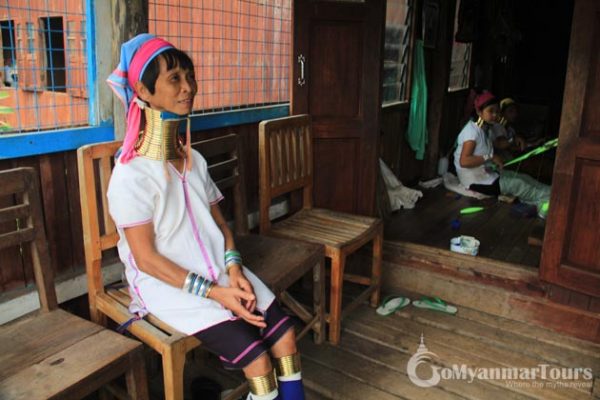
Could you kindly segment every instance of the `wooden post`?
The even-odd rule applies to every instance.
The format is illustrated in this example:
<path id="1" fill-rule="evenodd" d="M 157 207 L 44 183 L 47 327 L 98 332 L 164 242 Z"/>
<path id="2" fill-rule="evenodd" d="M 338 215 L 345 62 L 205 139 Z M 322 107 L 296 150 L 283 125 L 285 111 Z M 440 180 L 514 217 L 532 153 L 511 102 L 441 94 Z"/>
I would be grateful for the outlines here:
<path id="1" fill-rule="evenodd" d="M 444 103 L 448 90 L 450 66 L 452 50 L 454 29 L 454 22 L 456 6 L 456 0 L 439 1 L 440 13 L 438 35 L 435 49 L 431 50 L 426 49 L 425 58 L 429 67 L 428 86 L 429 91 L 428 96 L 429 100 L 427 116 L 427 123 L 429 134 L 429 141 L 423 174 L 424 179 L 432 178 L 436 175 L 437 165 L 439 154 L 439 140 L 441 132 Z"/>
<path id="2" fill-rule="evenodd" d="M 112 0 L 113 27 L 112 44 L 112 61 L 113 69 L 118 64 L 120 57 L 120 52 L 121 44 L 140 33 L 148 32 L 148 0 Z M 115 139 L 123 139 L 125 131 L 125 111 L 123 106 L 117 98 L 113 98 L 113 110 L 115 134 Z"/>
<path id="3" fill-rule="evenodd" d="M 106 79 L 115 67 L 112 60 L 112 46 L 111 41 L 103 39 L 107 37 L 114 37 L 112 22 L 113 20 L 111 2 L 105 1 L 94 1 L 95 27 L 97 39 L 95 41 L 96 63 L 96 75 L 95 79 L 96 83 L 97 102 L 98 112 L 98 122 L 101 123 L 112 120 L 113 116 L 113 95 L 112 91 L 106 83 Z"/>

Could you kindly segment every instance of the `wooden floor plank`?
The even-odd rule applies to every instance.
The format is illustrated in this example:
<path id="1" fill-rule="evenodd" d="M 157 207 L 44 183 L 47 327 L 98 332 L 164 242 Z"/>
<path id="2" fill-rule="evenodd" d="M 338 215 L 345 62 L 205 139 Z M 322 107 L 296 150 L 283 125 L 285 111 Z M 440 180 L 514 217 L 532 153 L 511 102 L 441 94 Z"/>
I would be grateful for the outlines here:
<path id="1" fill-rule="evenodd" d="M 318 346 L 308 340 L 301 342 L 300 350 L 303 357 L 319 363 L 328 368 L 339 371 L 355 380 L 365 383 L 395 396 L 411 399 L 419 399 L 426 395 L 439 400 L 455 400 L 461 397 L 437 387 L 429 388 L 422 388 L 413 384 L 406 375 L 398 373 L 387 366 L 346 351 L 345 347 L 335 347 L 328 345 Z"/>
<path id="2" fill-rule="evenodd" d="M 423 191 L 424 195 L 416 204 L 415 208 L 410 210 L 400 210 L 392 214 L 385 222 L 385 239 L 392 242 L 396 241 L 422 244 L 444 249 L 448 249 L 450 238 L 461 235 L 475 236 L 481 243 L 479 255 L 501 261 L 506 261 L 533 267 L 538 267 L 541 252 L 540 248 L 532 247 L 527 244 L 527 238 L 532 226 L 543 223 L 536 218 L 516 218 L 510 214 L 511 204 L 498 202 L 494 199 L 479 200 L 466 197 L 459 197 L 442 187 Z M 469 215 L 459 215 L 460 209 L 472 206 L 485 206 L 484 210 L 478 213 Z M 459 229 L 452 231 L 450 222 L 455 219 L 459 219 L 461 225 Z"/>
<path id="3" fill-rule="evenodd" d="M 389 373 L 398 376 L 407 376 L 407 364 L 417 347 L 416 343 L 413 349 L 408 349 L 408 354 L 403 351 L 385 346 L 378 342 L 378 338 L 372 339 L 358 336 L 351 331 L 345 330 L 341 342 L 341 347 L 345 350 L 362 358 L 370 360 L 385 366 L 389 369 Z M 518 400 L 527 399 L 528 397 L 476 380 L 468 384 L 464 381 L 458 380 L 443 380 L 436 388 L 453 394 L 465 399 L 476 400 L 487 398 L 492 399 Z M 428 388 L 427 394 L 433 398 L 438 398 L 435 392 Z M 422 398 L 422 396 L 414 398 Z"/>
<path id="4" fill-rule="evenodd" d="M 461 306 L 457 315 L 453 316 L 442 313 L 434 313 L 416 308 L 410 310 L 417 315 L 427 315 L 430 319 L 446 321 L 463 329 L 466 323 L 474 323 L 478 326 L 486 327 L 491 332 L 501 331 L 524 338 L 542 346 L 549 346 L 546 351 L 552 351 L 557 352 L 555 356 L 564 359 L 563 363 L 569 366 L 569 360 L 584 360 L 587 364 L 592 365 L 595 371 L 600 371 L 600 366 L 596 366 L 600 361 L 600 344 L 598 344 L 571 336 L 563 335 L 543 327 L 482 312 L 472 308 Z M 413 299 L 419 299 L 424 295 L 403 289 L 394 293 Z M 452 323 L 455 319 L 459 319 L 456 323 Z"/>
<path id="5" fill-rule="evenodd" d="M 495 329 L 499 329 L 507 331 L 537 340 L 537 341 L 557 346 L 566 350 L 577 354 L 581 354 L 585 357 L 600 358 L 600 345 L 598 344 L 583 340 L 570 336 L 562 335 L 542 327 L 481 312 L 464 306 L 461 310 L 461 318 L 477 322 Z"/>
<path id="6" fill-rule="evenodd" d="M 529 221 L 523 218 L 518 218 L 511 215 L 509 211 L 507 216 L 513 223 L 503 224 L 499 227 L 499 235 L 502 239 L 490 254 L 486 255 L 493 259 L 503 258 L 508 261 L 508 254 L 515 248 L 523 249 L 527 251 L 529 247 L 528 241 L 523 241 L 523 237 L 528 237 L 532 228 L 537 222 L 535 219 Z M 523 262 L 529 265 L 526 259 L 520 259 L 517 261 L 510 261 L 519 264 Z"/>
<path id="7" fill-rule="evenodd" d="M 534 367 L 539 364 L 538 360 L 515 353 L 484 344 L 476 340 L 450 332 L 444 331 L 400 317 L 382 318 L 367 308 L 362 308 L 349 317 L 345 328 L 363 335 L 369 336 L 385 334 L 386 340 L 401 348 L 412 348 L 419 343 L 420 335 L 424 333 L 426 344 L 430 344 L 430 350 L 439 356 L 440 362 L 448 366 L 455 364 L 464 364 L 477 367 Z M 566 400 L 589 399 L 591 391 L 558 389 L 552 390 L 546 390 L 530 387 L 517 387 L 510 390 L 539 399 L 561 399 Z M 505 382 L 499 381 L 489 381 L 489 382 L 506 388 Z"/>
<path id="8" fill-rule="evenodd" d="M 388 400 L 410 400 L 404 397 L 396 396 L 372 386 L 365 382 L 354 379 L 343 373 L 337 369 L 332 369 L 307 357 L 303 357 L 302 361 L 303 369 L 303 376 L 305 387 L 322 395 L 333 400 L 363 400 L 367 399 Z"/>
<path id="9" fill-rule="evenodd" d="M 503 327 L 498 330 L 506 319 L 495 317 L 501 321 L 497 321 L 495 329 L 490 329 L 490 326 L 471 320 L 462 318 L 463 311 L 462 307 L 459 316 L 453 316 L 448 314 L 432 312 L 414 307 L 410 307 L 400 311 L 396 315 L 402 318 L 414 320 L 419 323 L 476 340 L 482 343 L 522 354 L 547 363 L 565 366 L 575 366 L 589 368 L 595 371 L 600 371 L 600 359 L 598 355 L 594 356 L 579 351 L 575 351 L 553 344 L 543 342 L 534 337 L 520 335 Z"/>

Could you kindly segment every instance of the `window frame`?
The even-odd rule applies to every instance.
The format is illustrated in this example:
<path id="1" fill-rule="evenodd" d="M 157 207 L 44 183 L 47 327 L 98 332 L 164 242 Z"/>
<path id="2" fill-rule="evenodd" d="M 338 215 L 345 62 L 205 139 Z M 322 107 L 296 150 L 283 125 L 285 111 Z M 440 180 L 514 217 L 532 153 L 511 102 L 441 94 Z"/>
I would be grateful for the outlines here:
<path id="1" fill-rule="evenodd" d="M 381 108 L 389 108 L 409 104 L 411 100 L 413 62 L 414 54 L 414 46 L 416 34 L 416 12 L 417 0 L 406 0 L 410 3 L 411 13 L 410 17 L 411 19 L 408 43 L 408 56 L 406 74 L 407 72 L 406 85 L 406 94 L 404 98 L 390 101 L 384 103 L 383 94 L 383 78 L 382 76 L 381 95 Z"/>
<path id="2" fill-rule="evenodd" d="M 450 93 L 465 91 L 469 89 L 471 85 L 473 61 L 473 43 L 471 42 L 469 43 L 460 43 L 463 44 L 468 45 L 468 52 L 468 63 L 463 64 L 466 68 L 467 71 L 466 82 L 465 86 L 458 87 L 450 86 L 450 75 L 449 77 L 448 82 L 447 92 Z M 452 55 L 454 51 L 454 46 L 456 42 L 455 38 L 458 26 L 458 18 L 460 6 L 460 0 L 457 0 L 455 14 L 453 30 L 453 39 L 451 51 L 450 64 L 449 75 L 451 74 L 452 60 Z M 463 74 L 463 81 L 464 79 L 464 72 Z M 463 66 L 463 72 L 465 69 Z"/>

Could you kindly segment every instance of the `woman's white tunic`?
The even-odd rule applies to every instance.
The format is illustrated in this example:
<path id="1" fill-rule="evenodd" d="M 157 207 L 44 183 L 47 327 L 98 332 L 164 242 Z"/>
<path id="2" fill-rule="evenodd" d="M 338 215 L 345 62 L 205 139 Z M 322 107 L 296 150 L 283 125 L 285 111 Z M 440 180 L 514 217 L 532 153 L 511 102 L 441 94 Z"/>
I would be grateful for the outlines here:
<path id="1" fill-rule="evenodd" d="M 124 234 L 124 228 L 150 223 L 154 225 L 155 245 L 158 252 L 183 268 L 197 273 L 223 286 L 228 286 L 228 277 L 224 265 L 224 238 L 210 213 L 211 205 L 218 203 L 223 197 L 209 175 L 205 159 L 197 152 L 193 150 L 193 167 L 191 171 L 184 170 L 183 176 L 170 162 L 167 167 L 170 177 L 167 181 L 164 163 L 138 156 L 125 165 L 117 161 L 110 180 L 108 191 L 109 212 L 116 224 L 120 238 L 118 245 L 119 257 L 124 264 L 132 300 L 130 311 L 142 316 L 149 312 L 183 333 L 192 334 L 229 319 L 238 318 L 217 302 L 187 293 L 141 271 L 136 264 Z M 265 311 L 274 299 L 272 292 L 245 267 L 244 273 L 253 286 L 257 299 L 257 310 Z"/>

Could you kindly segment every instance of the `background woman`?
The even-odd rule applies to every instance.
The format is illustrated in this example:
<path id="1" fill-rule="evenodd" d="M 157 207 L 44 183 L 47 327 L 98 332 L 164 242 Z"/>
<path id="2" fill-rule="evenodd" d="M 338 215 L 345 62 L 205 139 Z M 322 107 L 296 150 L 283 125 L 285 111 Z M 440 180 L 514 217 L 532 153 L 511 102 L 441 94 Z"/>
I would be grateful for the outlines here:
<path id="1" fill-rule="evenodd" d="M 475 108 L 478 116 L 476 121 L 470 121 L 464 126 L 457 139 L 457 145 L 454 156 L 454 161 L 458 177 L 464 187 L 483 194 L 495 196 L 502 194 L 516 196 L 523 202 L 535 205 L 541 210 L 543 204 L 548 202 L 550 195 L 550 187 L 539 182 L 527 175 L 511 171 L 502 171 L 503 164 L 502 160 L 494 151 L 491 128 L 497 121 L 499 107 L 497 99 L 490 92 L 484 92 L 475 99 Z"/>

